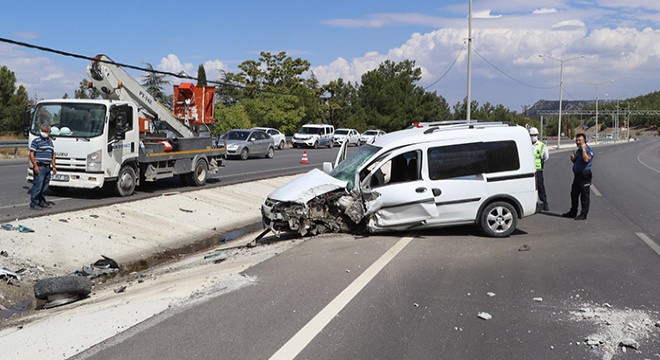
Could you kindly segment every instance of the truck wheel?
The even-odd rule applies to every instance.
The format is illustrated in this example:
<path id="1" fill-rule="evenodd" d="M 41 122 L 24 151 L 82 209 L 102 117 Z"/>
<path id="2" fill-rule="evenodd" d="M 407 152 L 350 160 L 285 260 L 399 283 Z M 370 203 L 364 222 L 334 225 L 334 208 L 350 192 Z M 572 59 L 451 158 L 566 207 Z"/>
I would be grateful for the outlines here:
<path id="1" fill-rule="evenodd" d="M 319 144 L 318 145 L 318 141 L 316 141 L 315 143 L 314 141 L 313 148 L 316 149 L 317 149 Z"/>
<path id="2" fill-rule="evenodd" d="M 479 226 L 482 232 L 487 236 L 500 238 L 509 236 L 516 228 L 518 219 L 516 211 L 512 205 L 506 202 L 501 201 L 499 202 L 494 202 L 487 205 L 480 214 L 479 222 Z"/>
<path id="3" fill-rule="evenodd" d="M 134 191 L 136 184 L 136 175 L 135 171 L 132 167 L 128 165 L 124 165 L 121 169 L 118 177 L 116 183 L 115 190 L 118 196 L 123 197 L 132 195 Z"/>
<path id="4" fill-rule="evenodd" d="M 89 295 L 92 290 L 92 283 L 89 278 L 82 276 L 62 276 L 43 279 L 38 280 L 34 286 L 34 294 L 37 299 L 50 301 L 43 307 L 46 308 L 67 304 L 78 300 Z"/>
<path id="5" fill-rule="evenodd" d="M 199 159 L 196 163 L 193 172 L 186 174 L 187 180 L 186 178 L 186 183 L 191 186 L 201 186 L 205 184 L 208 176 L 208 165 L 204 159 Z"/>
<path id="6" fill-rule="evenodd" d="M 273 147 L 269 147 L 267 152 L 265 156 L 266 158 L 271 159 L 273 158 L 274 154 L 274 149 Z"/>
<path id="7" fill-rule="evenodd" d="M 278 148 L 279 150 L 283 150 L 285 146 L 285 141 L 283 140 L 279 143 Z"/>
<path id="8" fill-rule="evenodd" d="M 240 159 L 243 160 L 247 160 L 249 156 L 249 152 L 248 148 L 243 148 L 243 149 L 240 154 Z"/>

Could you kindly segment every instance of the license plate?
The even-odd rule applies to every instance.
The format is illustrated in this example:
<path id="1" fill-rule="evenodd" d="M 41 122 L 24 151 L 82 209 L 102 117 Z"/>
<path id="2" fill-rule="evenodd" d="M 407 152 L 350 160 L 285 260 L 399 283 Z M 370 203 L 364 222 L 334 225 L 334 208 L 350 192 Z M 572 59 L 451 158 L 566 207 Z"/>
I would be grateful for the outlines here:
<path id="1" fill-rule="evenodd" d="M 52 178 L 53 181 L 58 181 L 65 182 L 69 181 L 69 175 L 58 174 L 54 174 Z"/>

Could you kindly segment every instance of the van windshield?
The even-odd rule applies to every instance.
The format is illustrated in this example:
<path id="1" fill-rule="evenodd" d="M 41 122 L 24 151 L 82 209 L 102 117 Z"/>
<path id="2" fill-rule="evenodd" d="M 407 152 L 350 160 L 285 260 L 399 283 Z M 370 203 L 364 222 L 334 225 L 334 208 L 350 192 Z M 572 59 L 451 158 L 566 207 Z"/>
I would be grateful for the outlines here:
<path id="1" fill-rule="evenodd" d="M 345 160 L 341 161 L 330 173 L 330 175 L 340 180 L 349 182 L 347 186 L 350 190 L 354 187 L 354 183 L 357 171 L 365 164 L 371 161 L 371 159 L 383 148 L 367 144 L 350 153 Z"/>
<path id="2" fill-rule="evenodd" d="M 315 134 L 313 135 L 319 134 L 323 134 L 323 129 L 319 127 L 302 127 L 299 133 L 302 134 L 311 134 L 309 135 Z"/>

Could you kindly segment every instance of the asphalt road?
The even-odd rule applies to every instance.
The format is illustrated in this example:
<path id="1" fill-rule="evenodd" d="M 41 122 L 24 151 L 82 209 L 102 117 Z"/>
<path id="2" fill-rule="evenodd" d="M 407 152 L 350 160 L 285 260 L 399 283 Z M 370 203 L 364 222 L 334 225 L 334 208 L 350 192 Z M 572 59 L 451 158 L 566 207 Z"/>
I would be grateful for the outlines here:
<path id="1" fill-rule="evenodd" d="M 6 159 L 0 161 L 0 222 L 18 219 L 50 213 L 69 211 L 95 207 L 125 201 L 131 201 L 174 191 L 191 191 L 197 188 L 182 185 L 178 178 L 164 179 L 138 187 L 133 195 L 125 198 L 116 197 L 112 191 L 106 191 L 102 189 L 89 190 L 83 189 L 68 189 L 64 192 L 50 190 L 46 197 L 57 204 L 51 208 L 41 211 L 36 211 L 29 208 L 30 197 L 28 192 L 32 184 L 26 182 L 27 159 Z M 210 187 L 221 186 L 271 177 L 289 175 L 308 171 L 315 166 L 321 168 L 323 161 L 334 161 L 339 148 L 329 149 L 296 149 L 288 148 L 280 151 L 276 151 L 273 159 L 226 160 L 225 165 L 217 174 L 210 174 L 206 186 Z M 300 164 L 304 150 L 308 152 L 309 165 Z"/>
<path id="2" fill-rule="evenodd" d="M 660 181 L 659 139 L 650 139 L 639 142 L 596 148 L 591 210 L 587 221 L 576 221 L 558 216 L 569 209 L 569 194 L 572 178 L 568 151 L 553 152 L 545 173 L 551 211 L 522 220 L 515 235 L 504 239 L 483 238 L 472 226 L 405 234 L 399 233 L 373 236 L 327 235 L 312 238 L 244 272 L 255 280 L 254 284 L 156 317 L 76 357 L 88 359 L 128 358 L 151 359 L 481 359 L 647 359 L 660 357 L 660 329 L 653 324 L 660 320 L 660 255 L 657 216 L 660 212 L 657 185 Z M 637 340 L 637 350 L 618 346 L 626 338 Z M 605 341 L 593 349 L 585 343 L 586 339 Z M 482 312 L 493 316 L 488 320 L 478 317 Z"/>

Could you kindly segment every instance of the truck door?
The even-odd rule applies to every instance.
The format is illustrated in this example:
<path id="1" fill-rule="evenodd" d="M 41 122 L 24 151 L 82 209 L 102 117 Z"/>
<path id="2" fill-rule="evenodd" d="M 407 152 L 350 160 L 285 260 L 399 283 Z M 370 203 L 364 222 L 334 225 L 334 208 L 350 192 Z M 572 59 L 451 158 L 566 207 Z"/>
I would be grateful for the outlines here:
<path id="1" fill-rule="evenodd" d="M 118 173 L 120 167 L 126 160 L 137 157 L 139 135 L 138 137 L 138 130 L 134 124 L 133 113 L 133 108 L 128 105 L 120 105 L 118 106 L 112 106 L 109 114 L 107 142 L 108 146 L 108 156 L 115 161 L 113 174 Z"/>

